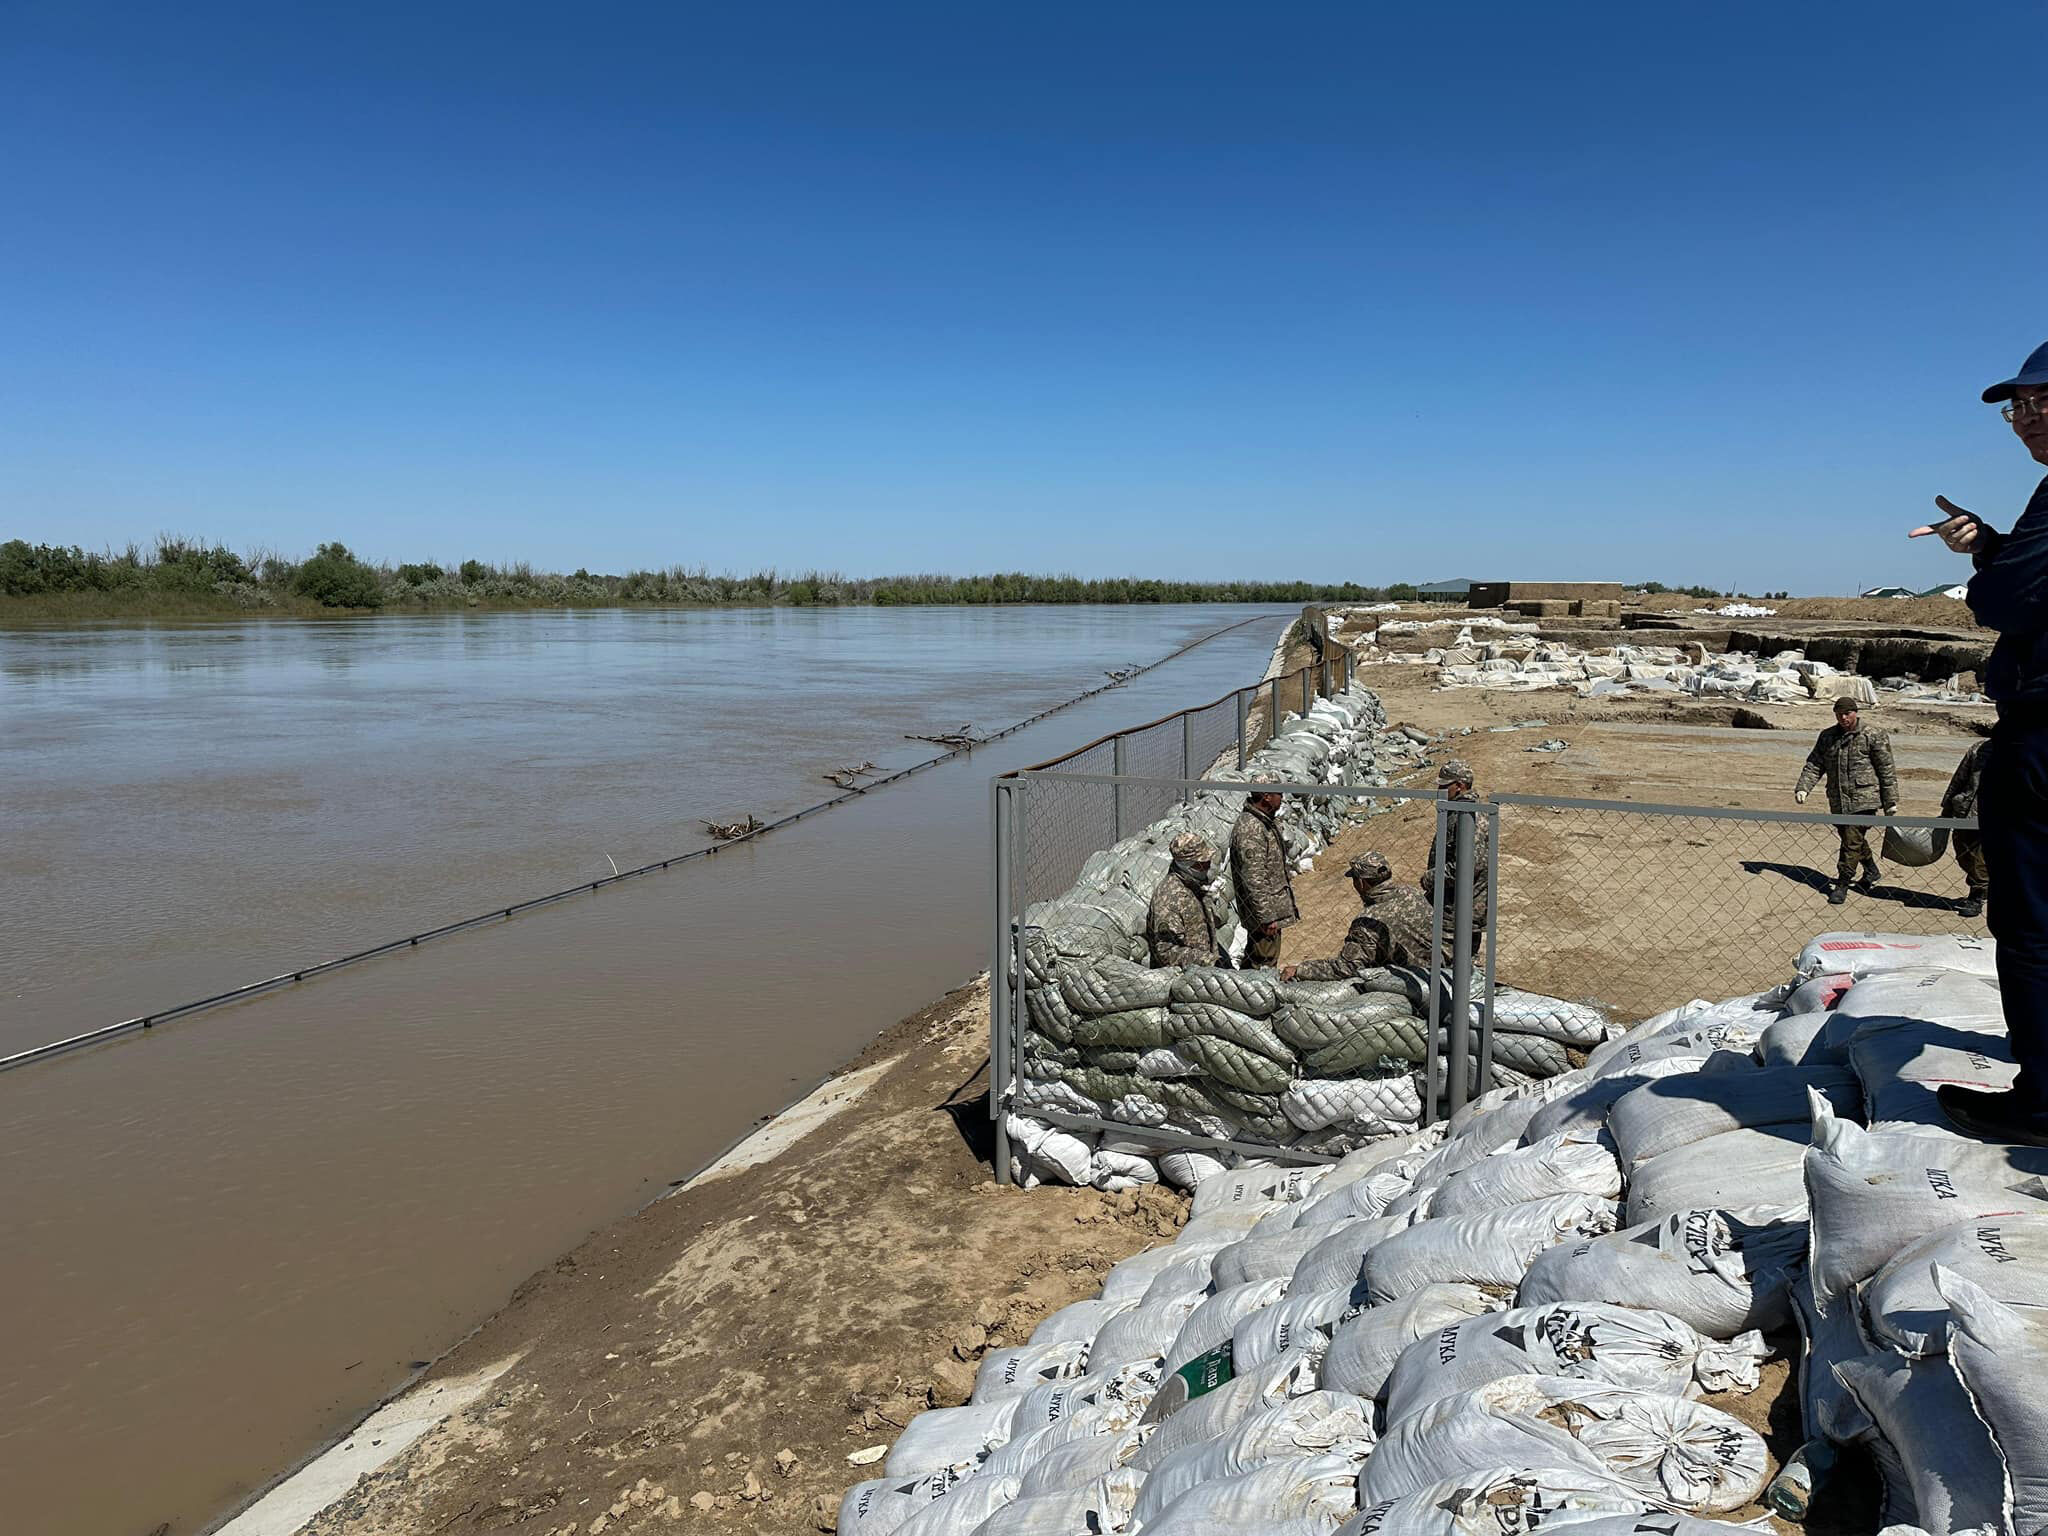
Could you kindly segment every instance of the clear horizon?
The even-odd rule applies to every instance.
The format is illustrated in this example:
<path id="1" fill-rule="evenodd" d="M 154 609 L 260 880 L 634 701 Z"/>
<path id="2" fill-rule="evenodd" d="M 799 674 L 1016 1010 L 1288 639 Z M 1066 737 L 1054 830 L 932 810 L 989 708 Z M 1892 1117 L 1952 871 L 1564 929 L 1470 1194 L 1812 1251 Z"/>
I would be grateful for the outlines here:
<path id="1" fill-rule="evenodd" d="M 2048 15 L 1876 5 L 1849 14 L 1740 4 L 1705 13 L 1469 6 L 1439 16 L 1321 5 L 1265 16 L 1207 4 L 994 12 L 905 5 L 732 13 L 639 5 L 577 15 L 521 6 L 272 8 L 204 3 L 175 11 L 32 3 L 11 9 L 0 64 L 0 129 L 13 145 L 15 237 L 0 248 L 0 538 L 114 548 L 169 532 L 300 556 L 333 539 L 372 559 L 626 569 L 1050 572 L 1192 580 L 1607 579 L 1822 594 L 1963 580 L 1968 563 L 1905 536 L 1939 491 L 2007 527 L 2040 474 L 1978 394 L 2048 334 L 2025 264 L 2048 221 L 2000 104 L 2030 101 Z"/>

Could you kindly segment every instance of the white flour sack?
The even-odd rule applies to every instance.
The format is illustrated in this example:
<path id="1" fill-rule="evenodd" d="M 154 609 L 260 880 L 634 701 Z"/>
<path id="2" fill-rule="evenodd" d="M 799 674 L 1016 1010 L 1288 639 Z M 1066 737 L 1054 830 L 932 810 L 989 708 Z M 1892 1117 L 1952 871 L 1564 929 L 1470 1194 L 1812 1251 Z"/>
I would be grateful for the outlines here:
<path id="1" fill-rule="evenodd" d="M 1332 1530 L 1357 1507 L 1358 1459 L 1344 1455 L 1324 1455 L 1271 1461 L 1239 1475 L 1202 1483 L 1185 1493 L 1150 1518 L 1141 1517 L 1146 1536 L 1215 1536 L 1222 1532 L 1263 1533 L 1292 1520 L 1321 1519 L 1323 1530 Z"/>
<path id="2" fill-rule="evenodd" d="M 1971 1033 L 1944 1022 L 1901 1020 L 1868 1020 L 1850 1044 L 1850 1061 L 1863 1086 L 1867 1104 L 1863 1118 L 1872 1129 L 1900 1129 L 1964 1139 L 1939 1108 L 1936 1089 L 1946 1084 L 1995 1093 L 2011 1088 L 2020 1071 L 2003 1036 Z"/>
<path id="3" fill-rule="evenodd" d="M 1184 1447 L 1149 1471 L 1135 1512 L 1139 1521 L 1150 1521 L 1194 1487 L 1220 1479 L 1236 1477 L 1272 1462 L 1338 1453 L 1355 1463 L 1363 1461 L 1374 1441 L 1372 1404 L 1348 1394 L 1318 1391 L 1281 1403 L 1250 1418 L 1216 1441 Z"/>
<path id="4" fill-rule="evenodd" d="M 1672 1316 L 1709 1338 L 1731 1339 L 1748 1329 L 1780 1329 L 1790 1322 L 1789 1286 L 1806 1259 L 1807 1223 L 1770 1209 L 1692 1209 L 1589 1241 L 1561 1244 L 1538 1255 L 1521 1282 L 1517 1301 L 1527 1307 L 1587 1297 L 1625 1297 Z"/>
<path id="5" fill-rule="evenodd" d="M 1258 1233 L 1238 1243 L 1228 1246 L 1219 1253 L 1211 1275 L 1218 1289 L 1266 1279 L 1291 1277 L 1305 1254 L 1330 1234 L 1330 1228 L 1322 1226 L 1289 1226 L 1267 1237 Z M 1297 1208 L 1284 1206 L 1279 1214 L 1284 1214 Z"/>
<path id="6" fill-rule="evenodd" d="M 1763 1439 L 1731 1416 L 1703 1404 L 1623 1387 L 1534 1375 L 1508 1377 L 1439 1402 L 1391 1425 L 1375 1448 L 1361 1482 L 1361 1506 L 1416 1492 L 1440 1480 L 1448 1467 L 1512 1465 L 1571 1468 L 1610 1477 L 1643 1498 L 1688 1513 L 1717 1513 L 1741 1507 L 1761 1494 L 1770 1462 Z"/>
<path id="7" fill-rule="evenodd" d="M 1632 1168 L 1660 1155 L 1729 1131 L 1779 1125 L 1798 1127 L 1792 1139 L 1803 1145 L 1810 1122 L 1809 1089 L 1825 1094 L 1840 1114 L 1855 1115 L 1861 1109 L 1862 1091 L 1855 1073 L 1843 1068 L 1778 1067 L 1736 1072 L 1672 1076 L 1645 1084 L 1614 1102 L 1606 1123 L 1626 1167 Z"/>
<path id="8" fill-rule="evenodd" d="M 1837 1376 L 1876 1427 L 1881 1443 L 1872 1450 L 1886 1483 L 1885 1514 L 1888 1520 L 1907 1520 L 1937 1536 L 1985 1527 L 2006 1531 L 2004 1469 L 1998 1451 L 1947 1358 L 1937 1356 L 1910 1361 L 1884 1350 L 1835 1366 Z"/>
<path id="9" fill-rule="evenodd" d="M 1605 1475 L 1582 1468 L 1497 1466 L 1460 1474 L 1401 1497 L 1371 1503 L 1340 1527 L 1335 1536 L 1517 1536 L 1551 1528 L 1595 1529 L 1621 1536 L 1619 1521 L 1641 1519 L 1650 1508 L 1645 1500 Z M 1691 1525 L 1727 1536 L 1727 1526 L 1695 1522 L 1660 1512 L 1650 1532 L 1692 1536 Z"/>
<path id="10" fill-rule="evenodd" d="M 1806 1134 L 1798 1124 L 1731 1130 L 1667 1152 L 1634 1168 L 1629 1176 L 1626 1222 L 1633 1226 L 1681 1210 L 1700 1207 L 1725 1207 L 1739 1203 L 1797 1209 L 1807 1198 L 1803 1174 Z"/>
<path id="11" fill-rule="evenodd" d="M 1432 1283 L 1457 1282 L 1513 1290 L 1536 1255 L 1553 1244 L 1614 1231 L 1619 1213 L 1615 1201 L 1574 1194 L 1549 1197 L 1475 1215 L 1433 1219 L 1388 1237 L 1365 1255 L 1364 1281 L 1369 1299 L 1377 1306 L 1394 1301 Z"/>
<path id="12" fill-rule="evenodd" d="M 1087 1298 L 1058 1309 L 1040 1322 L 1029 1337 L 1029 1343 L 1034 1346 L 1065 1342 L 1090 1343 L 1104 1325 L 1136 1304 L 1131 1301 Z"/>
<path id="13" fill-rule="evenodd" d="M 1273 1304 L 1287 1294 L 1289 1279 L 1283 1278 L 1253 1282 L 1217 1291 L 1194 1309 L 1165 1353 L 1164 1371 L 1168 1374 L 1229 1340 L 1240 1320 Z"/>
<path id="14" fill-rule="evenodd" d="M 1605 1137 L 1574 1130 L 1524 1146 L 1494 1152 L 1473 1165 L 1447 1177 L 1428 1196 L 1423 1209 L 1432 1218 L 1475 1214 L 1554 1195 L 1581 1194 L 1618 1201 L 1623 1189 L 1621 1168 Z"/>
<path id="15" fill-rule="evenodd" d="M 1873 1338 L 1908 1356 L 1943 1353 L 1947 1348 L 1951 1309 L 1934 1284 L 1936 1266 L 1979 1287 L 1991 1299 L 2026 1316 L 2048 1319 L 2048 1206 L 2038 1213 L 1960 1222 L 1938 1230 L 1899 1251 L 1864 1287 L 1863 1302 Z"/>
<path id="16" fill-rule="evenodd" d="M 1183 1324 L 1205 1297 L 1205 1284 L 1148 1301 L 1107 1324 L 1094 1341 L 1089 1358 L 1101 1368 L 1161 1357 L 1178 1334 Z"/>
<path id="17" fill-rule="evenodd" d="M 1810 1269 L 1815 1299 L 1824 1311 L 1853 1285 L 1873 1275 L 1909 1244 L 1957 1221 L 2048 1211 L 2041 1175 L 2048 1172 L 2048 1149 L 1999 1146 L 1898 1132 L 1870 1132 L 1847 1120 L 1837 1120 L 1822 1101 L 1814 1109 L 1813 1144 L 1805 1153 L 1805 1177 L 1810 1194 Z"/>
<path id="18" fill-rule="evenodd" d="M 2048 1528 L 2048 1398 L 2042 1391 L 2048 1376 L 2048 1332 L 2039 1313 L 2023 1313 L 2004 1305 L 1962 1275 L 1937 1267 L 1934 1282 L 1953 1313 L 1949 1360 L 1968 1394 L 1977 1417 L 1987 1425 L 2005 1468 L 2004 1500 L 2007 1527 L 2032 1534 Z"/>
<path id="19" fill-rule="evenodd" d="M 1009 1398 L 927 1411 L 913 1417 L 891 1449 L 884 1465 L 887 1478 L 912 1477 L 950 1467 L 974 1467 L 1011 1438 L 1013 1420 L 1021 1398 Z"/>
<path id="20" fill-rule="evenodd" d="M 1860 1033 L 1911 1021 L 1940 1024 L 1975 1035 L 2003 1036 L 2002 1007 L 1996 979 L 1940 969 L 1906 969 L 1886 972 L 1858 982 L 1828 1017 L 1815 1049 L 1845 1059 L 1854 1040 Z"/>
<path id="21" fill-rule="evenodd" d="M 1337 1325 L 1322 1363 L 1323 1386 L 1373 1400 L 1382 1395 L 1389 1375 L 1402 1353 L 1420 1337 L 1468 1318 L 1499 1311 L 1501 1296 L 1466 1284 L 1431 1284 L 1389 1304 L 1366 1309 Z"/>
<path id="22" fill-rule="evenodd" d="M 1085 1487 L 1097 1478 L 1127 1464 L 1143 1437 L 1135 1427 L 1122 1430 L 1101 1430 L 1084 1434 L 1045 1449 L 1021 1475 L 1019 1498 L 1028 1498 Z"/>
<path id="23" fill-rule="evenodd" d="M 1696 1074 L 1705 1063 L 1707 1052 L 1697 1051 L 1686 1054 L 1662 1057 L 1633 1068 L 1591 1078 L 1547 1101 L 1529 1118 L 1521 1139 L 1529 1144 L 1566 1132 L 1597 1133 L 1605 1128 L 1610 1107 L 1623 1096 L 1645 1084 L 1675 1074 Z"/>
<path id="24" fill-rule="evenodd" d="M 1571 1302 L 1513 1309 L 1452 1324 L 1419 1338 L 1402 1353 L 1385 1387 L 1385 1422 L 1390 1425 L 1441 1400 L 1516 1374 L 1567 1377 L 1685 1398 L 1708 1392 L 1755 1390 L 1767 1349 L 1759 1332 L 1746 1332 L 1727 1344 L 1710 1340 L 1668 1314 L 1603 1303 Z"/>
<path id="25" fill-rule="evenodd" d="M 1912 935 L 1871 932 L 1830 932 L 1818 936 L 1801 949 L 1796 968 L 1801 977 L 1846 972 L 1858 978 L 1900 969 L 1935 968 L 1995 978 L 1995 942 L 1985 937 Z"/>

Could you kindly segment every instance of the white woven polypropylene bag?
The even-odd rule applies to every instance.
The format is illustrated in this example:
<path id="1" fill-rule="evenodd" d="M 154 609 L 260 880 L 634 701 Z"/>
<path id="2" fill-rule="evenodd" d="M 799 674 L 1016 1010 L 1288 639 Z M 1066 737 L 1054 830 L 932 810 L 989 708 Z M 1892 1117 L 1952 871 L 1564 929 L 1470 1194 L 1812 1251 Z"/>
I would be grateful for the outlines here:
<path id="1" fill-rule="evenodd" d="M 1069 1338 L 988 1352 L 979 1365 L 971 1402 L 984 1403 L 1019 1397 L 1048 1381 L 1076 1378 L 1084 1374 L 1092 1339 Z"/>
<path id="2" fill-rule="evenodd" d="M 1423 1336 L 1402 1353 L 1388 1381 L 1384 1398 L 1385 1420 L 1389 1425 L 1438 1401 L 1507 1376 L 1533 1374 L 1578 1379 L 1680 1397 L 1710 1392 L 1755 1390 L 1767 1349 L 1759 1332 L 1751 1331 L 1726 1344 L 1708 1339 L 1669 1314 L 1596 1302 L 1566 1302 L 1511 1309 L 1500 1314 L 1464 1320 Z"/>
<path id="3" fill-rule="evenodd" d="M 1240 1320 L 1280 1300 L 1287 1292 L 1290 1280 L 1284 1276 L 1220 1289 L 1206 1299 L 1190 1314 L 1165 1352 L 1165 1370 L 1169 1373 L 1228 1341 Z"/>
<path id="4" fill-rule="evenodd" d="M 2048 1208 L 2037 1214 L 2022 1214 L 1960 1222 L 1937 1230 L 1902 1249 L 1864 1286 L 1863 1303 L 1873 1338 L 1908 1356 L 1945 1352 L 1950 1331 L 1950 1304 L 1937 1292 L 1933 1270 L 1938 1266 L 1951 1275 L 1971 1282 L 1996 1302 L 2027 1317 L 2048 1321 Z"/>
<path id="5" fill-rule="evenodd" d="M 1665 1153 L 1729 1131 L 1790 1124 L 1800 1128 L 1792 1139 L 1803 1143 L 1810 1120 L 1809 1090 L 1823 1092 L 1841 1113 L 1854 1115 L 1861 1109 L 1862 1092 L 1855 1073 L 1841 1068 L 1778 1067 L 1741 1072 L 1680 1074 L 1661 1078 L 1636 1088 L 1616 1101 L 1608 1111 L 1607 1125 L 1626 1167 L 1632 1168 Z"/>
<path id="6" fill-rule="evenodd" d="M 1995 943 L 1987 938 L 1834 931 L 1818 935 L 1802 949 L 1795 968 L 1803 978 L 1833 972 L 1848 972 L 1860 978 L 1892 970 L 1934 968 L 1995 977 Z"/>
<path id="7" fill-rule="evenodd" d="M 1397 1301 L 1361 1311 L 1336 1327 L 1323 1361 L 1323 1379 L 1325 1387 L 1377 1400 L 1402 1351 L 1426 1334 L 1469 1318 L 1500 1311 L 1500 1297 L 1466 1283 L 1425 1285 Z"/>
<path id="8" fill-rule="evenodd" d="M 1363 1279 L 1365 1255 L 1385 1239 L 1413 1225 L 1412 1215 L 1358 1218 L 1299 1230 L 1323 1235 L 1298 1263 L 1293 1274 L 1293 1288 L 1305 1291 L 1350 1290 Z"/>
<path id="9" fill-rule="evenodd" d="M 1824 1312 L 1851 1286 L 1872 1276 L 1906 1246 L 1956 1221 L 2016 1214 L 2041 1214 L 2048 1206 L 2041 1176 L 2048 1173 L 2048 1148 L 1994 1146 L 1898 1132 L 1874 1133 L 1834 1116 L 1824 1101 L 1814 1103 L 1813 1144 L 1805 1151 L 1805 1177 L 1811 1203 L 1809 1265 L 1815 1299 Z"/>
<path id="10" fill-rule="evenodd" d="M 2048 1331 L 2040 1312 L 2022 1312 L 2006 1306 L 1961 1274 L 1936 1266 L 1932 1279 L 1953 1317 L 1948 1361 L 1966 1389 L 1976 1417 L 1987 1426 L 2004 1466 L 2005 1528 L 2036 1533 L 2048 1527 L 2048 1401 L 2041 1384 L 2048 1376 Z"/>
<path id="11" fill-rule="evenodd" d="M 1577 1193 L 1618 1201 L 1623 1189 L 1621 1168 L 1605 1137 L 1581 1132 L 1566 1132 L 1526 1146 L 1496 1152 L 1448 1178 L 1430 1192 L 1425 1209 L 1430 1217 L 1468 1215 L 1554 1195 Z"/>
<path id="12" fill-rule="evenodd" d="M 1947 1358 L 1936 1355 L 1911 1361 L 1886 1351 L 1878 1351 L 1835 1367 L 1836 1374 L 1875 1424 L 1889 1454 L 1876 1457 L 1889 1479 L 1903 1478 L 1904 1488 L 1891 1488 L 1886 1503 L 1887 1517 L 1897 1517 L 1910 1505 L 1912 1522 L 1931 1532 L 1961 1532 L 1978 1528 L 2008 1531 L 2003 1458 Z"/>
<path id="13" fill-rule="evenodd" d="M 1225 1532 L 1262 1532 L 1306 1517 L 1320 1519 L 1329 1530 L 1357 1507 L 1358 1460 L 1344 1455 L 1323 1455 L 1270 1461 L 1236 1476 L 1209 1481 L 1187 1491 L 1142 1526 L 1149 1536 L 1219 1536 Z"/>
<path id="14" fill-rule="evenodd" d="M 1517 1299 L 1525 1307 L 1592 1297 L 1623 1297 L 1674 1316 L 1705 1336 L 1728 1340 L 1749 1329 L 1774 1330 L 1790 1323 L 1789 1285 L 1805 1261 L 1807 1224 L 1774 1209 L 1690 1209 L 1602 1237 L 1557 1245 L 1536 1256 L 1522 1280 Z"/>
<path id="15" fill-rule="evenodd" d="M 1393 1424 L 1375 1448 L 1361 1483 L 1361 1504 L 1413 1493 L 1438 1481 L 1447 1467 L 1513 1464 L 1571 1467 L 1607 1475 L 1645 1498 L 1686 1513 L 1717 1513 L 1739 1508 L 1761 1494 L 1771 1460 L 1762 1438 L 1731 1416 L 1703 1404 L 1628 1388 L 1536 1375 L 1507 1377 L 1439 1402 Z"/>
<path id="16" fill-rule="evenodd" d="M 1208 1482 L 1239 1476 L 1271 1462 L 1317 1455 L 1340 1454 L 1361 1462 L 1374 1441 L 1372 1404 L 1349 1394 L 1319 1390 L 1280 1403 L 1248 1418 L 1215 1440 L 1184 1447 L 1150 1469 L 1135 1514 L 1140 1521 L 1149 1521 L 1194 1488 Z"/>
<path id="17" fill-rule="evenodd" d="M 1731 1206 L 1740 1203 L 1795 1209 L 1805 1200 L 1804 1135 L 1796 1124 L 1728 1131 L 1675 1149 L 1638 1165 L 1629 1173 L 1625 1223 L 1634 1226 L 1684 1209 Z"/>
<path id="18" fill-rule="evenodd" d="M 1304 1131 L 1340 1125 L 1355 1125 L 1392 1132 L 1411 1126 L 1420 1118 L 1422 1107 L 1420 1088 L 1411 1074 L 1379 1078 L 1294 1079 L 1281 1094 L 1281 1107 L 1288 1120 Z"/>
<path id="19" fill-rule="evenodd" d="M 1242 1370 L 1276 1359 L 1291 1348 L 1306 1348 L 1321 1353 L 1335 1327 L 1364 1307 L 1363 1299 L 1354 1289 L 1338 1289 L 1292 1295 L 1240 1320 L 1232 1335 L 1233 1368 Z"/>
<path id="20" fill-rule="evenodd" d="M 1402 1497 L 1370 1503 L 1338 1530 L 1334 1536 L 1512 1536 L 1524 1532 L 1569 1528 L 1613 1536 L 1648 1536 L 1637 1522 L 1650 1509 L 1648 1502 L 1603 1473 L 1583 1468 L 1514 1465 L 1471 1469 Z M 1659 1512 L 1654 1530 L 1662 1534 L 1669 1524 L 1675 1536 L 1726 1536 L 1727 1527 Z"/>
<path id="21" fill-rule="evenodd" d="M 1614 1231 L 1619 1216 L 1615 1202 L 1590 1195 L 1570 1194 L 1550 1197 L 1471 1215 L 1426 1221 L 1385 1239 L 1365 1255 L 1364 1278 L 1369 1296 L 1377 1306 L 1397 1299 L 1429 1283 L 1458 1282 L 1493 1287 L 1511 1293 L 1536 1255 L 1553 1244 Z"/>

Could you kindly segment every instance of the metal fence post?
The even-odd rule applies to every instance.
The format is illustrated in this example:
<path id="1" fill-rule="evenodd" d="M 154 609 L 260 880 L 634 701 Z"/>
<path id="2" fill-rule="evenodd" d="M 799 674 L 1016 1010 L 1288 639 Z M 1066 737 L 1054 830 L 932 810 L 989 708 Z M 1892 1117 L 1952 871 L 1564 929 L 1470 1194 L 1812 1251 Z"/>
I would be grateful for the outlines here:
<path id="1" fill-rule="evenodd" d="M 1010 841 L 1009 788 L 1001 778 L 992 780 L 994 933 L 989 988 L 990 1025 L 989 1088 L 990 1114 L 994 1124 L 994 1171 L 997 1184 L 1010 1183 L 1010 1158 L 1002 1095 L 1007 1074 L 1011 996 L 1010 986 L 1011 936 L 1010 889 L 1013 852 Z"/>
<path id="2" fill-rule="evenodd" d="M 1113 805 L 1113 828 L 1116 841 L 1121 841 L 1126 835 L 1126 786 L 1123 780 L 1127 773 L 1127 737 L 1120 733 L 1113 740 L 1113 773 L 1117 780 L 1112 789 Z"/>
<path id="3" fill-rule="evenodd" d="M 1486 901 L 1484 972 L 1484 995 L 1480 1020 L 1479 1069 L 1478 1090 L 1483 1093 L 1496 1086 L 1493 1071 L 1493 1026 L 1496 978 L 1498 902 L 1498 864 L 1501 841 L 1499 806 L 1489 804 L 1486 809 L 1490 819 L 1491 833 L 1488 843 L 1485 877 Z"/>
<path id="4" fill-rule="evenodd" d="M 1249 707 L 1247 690 L 1239 689 L 1236 694 L 1237 767 L 1241 771 L 1246 767 L 1248 758 L 1248 727 Z"/>
<path id="5" fill-rule="evenodd" d="M 1271 689 L 1270 718 L 1268 724 L 1268 740 L 1278 736 L 1281 716 L 1281 701 L 1280 697 L 1281 679 L 1277 676 L 1272 680 Z"/>
<path id="6" fill-rule="evenodd" d="M 1429 972 L 1428 1025 L 1422 1091 L 1421 1125 L 1426 1128 L 1435 1122 L 1436 1085 L 1441 1063 L 1439 1044 L 1443 974 L 1441 937 L 1444 930 L 1445 862 L 1440 854 L 1448 845 L 1445 801 L 1440 798 L 1435 803 L 1436 826 L 1433 847 L 1439 856 L 1433 860 L 1432 933 Z"/>
<path id="7" fill-rule="evenodd" d="M 1449 1030 L 1449 1105 L 1453 1113 L 1467 1101 L 1471 1059 L 1469 1046 L 1472 945 L 1474 812 L 1469 801 L 1446 801 L 1453 813 L 1455 875 L 1452 991 Z"/>
<path id="8" fill-rule="evenodd" d="M 1183 729 L 1182 778 L 1191 781 L 1197 777 L 1195 769 L 1192 730 L 1192 714 L 1184 711 L 1181 717 Z"/>
<path id="9" fill-rule="evenodd" d="M 1313 701 L 1313 681 L 1311 669 L 1305 666 L 1301 672 L 1301 713 L 1304 717 L 1308 714 Z"/>

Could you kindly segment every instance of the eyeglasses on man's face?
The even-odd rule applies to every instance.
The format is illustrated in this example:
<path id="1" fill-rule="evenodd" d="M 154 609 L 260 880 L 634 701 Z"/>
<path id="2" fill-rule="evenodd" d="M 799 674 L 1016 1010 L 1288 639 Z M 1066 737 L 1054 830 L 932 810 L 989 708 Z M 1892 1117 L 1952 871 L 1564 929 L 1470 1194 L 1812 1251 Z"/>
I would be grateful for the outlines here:
<path id="1" fill-rule="evenodd" d="M 2001 409 L 2001 414 L 2006 422 L 2012 423 L 2017 420 L 2048 416 L 2048 397 L 2016 397 Z"/>

